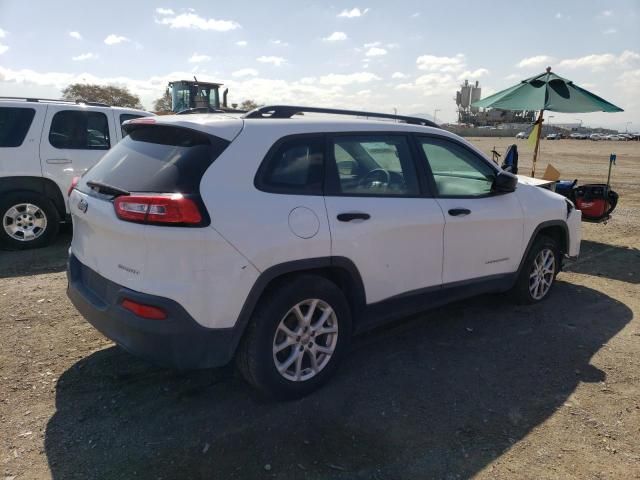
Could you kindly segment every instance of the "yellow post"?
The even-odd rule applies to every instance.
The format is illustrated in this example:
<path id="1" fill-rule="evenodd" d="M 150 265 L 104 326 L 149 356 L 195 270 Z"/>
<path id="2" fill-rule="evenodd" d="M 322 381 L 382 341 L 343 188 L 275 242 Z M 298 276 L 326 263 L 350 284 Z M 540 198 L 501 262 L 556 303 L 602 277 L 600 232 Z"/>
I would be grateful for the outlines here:
<path id="1" fill-rule="evenodd" d="M 534 178 L 535 174 L 535 170 L 537 158 L 539 150 L 540 137 L 542 132 L 543 114 L 544 110 L 541 110 L 538 118 L 536 122 L 537 126 L 536 131 L 536 141 L 533 154 L 533 162 L 532 166 L 531 177 Z"/>

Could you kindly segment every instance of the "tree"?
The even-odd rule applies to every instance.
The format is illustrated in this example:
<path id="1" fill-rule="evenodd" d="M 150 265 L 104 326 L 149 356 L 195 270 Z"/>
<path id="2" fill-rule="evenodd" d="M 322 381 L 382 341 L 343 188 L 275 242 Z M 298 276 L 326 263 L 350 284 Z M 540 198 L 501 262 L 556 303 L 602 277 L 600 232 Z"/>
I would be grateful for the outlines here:
<path id="1" fill-rule="evenodd" d="M 243 110 L 248 110 L 246 111 L 252 110 L 258 107 L 259 105 L 255 101 L 251 99 L 248 99 L 243 101 L 240 105 L 240 109 Z"/>
<path id="2" fill-rule="evenodd" d="M 168 88 L 163 95 L 154 101 L 154 111 L 157 113 L 168 112 L 172 112 L 172 102 L 171 95 Z"/>
<path id="3" fill-rule="evenodd" d="M 113 106 L 136 108 L 143 108 L 139 97 L 131 92 L 126 88 L 118 87 L 112 85 L 102 86 L 104 85 L 75 83 L 68 86 L 62 90 L 62 96 L 63 100 L 104 103 Z"/>

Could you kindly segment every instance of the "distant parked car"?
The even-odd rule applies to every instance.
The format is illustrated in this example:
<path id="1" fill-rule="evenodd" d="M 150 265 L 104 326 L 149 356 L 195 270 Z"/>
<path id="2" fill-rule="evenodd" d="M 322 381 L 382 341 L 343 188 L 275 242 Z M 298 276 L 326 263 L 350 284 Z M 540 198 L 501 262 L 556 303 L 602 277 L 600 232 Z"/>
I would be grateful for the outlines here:
<path id="1" fill-rule="evenodd" d="M 603 136 L 602 135 L 597 133 L 594 133 L 589 136 L 590 141 L 591 140 L 594 141 L 598 141 L 603 140 Z"/>
<path id="2" fill-rule="evenodd" d="M 558 134 L 552 133 L 554 134 L 548 134 L 546 137 L 547 140 L 557 140 L 561 139 L 561 136 Z"/>
<path id="3" fill-rule="evenodd" d="M 586 139 L 589 137 L 585 134 L 583 133 L 573 132 L 569 137 L 569 138 L 573 139 L 584 140 L 582 139 Z"/>
<path id="4" fill-rule="evenodd" d="M 523 131 L 516 134 L 516 139 L 524 139 L 528 138 L 528 136 L 526 132 Z"/>
<path id="5" fill-rule="evenodd" d="M 621 140 L 621 139 L 618 134 L 609 134 L 611 135 L 606 135 L 605 138 L 607 140 L 613 141 L 617 141 Z"/>

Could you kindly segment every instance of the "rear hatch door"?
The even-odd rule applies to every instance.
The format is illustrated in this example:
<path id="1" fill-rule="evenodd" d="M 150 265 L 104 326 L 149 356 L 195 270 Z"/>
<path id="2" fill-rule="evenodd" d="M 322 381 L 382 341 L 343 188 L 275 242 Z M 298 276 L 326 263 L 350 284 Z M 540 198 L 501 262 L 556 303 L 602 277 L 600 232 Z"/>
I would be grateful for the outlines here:
<path id="1" fill-rule="evenodd" d="M 92 168 L 82 177 L 70 196 L 69 202 L 74 228 L 71 252 L 80 262 L 109 280 L 132 289 L 138 289 L 145 280 L 145 266 L 148 256 L 147 240 L 161 229 L 170 229 L 177 234 L 179 230 L 204 228 L 209 224 L 208 214 L 200 198 L 200 182 L 204 173 L 242 128 L 242 119 L 225 119 L 218 132 L 226 138 L 208 133 L 219 129 L 194 129 L 183 126 L 185 122 L 156 122 L 152 117 L 132 121 L 126 128 L 129 134 L 111 150 Z M 201 212 L 202 222 L 194 225 L 146 223 L 142 221 L 130 221 L 120 218 L 114 205 L 116 198 L 122 200 L 169 194 L 178 194 L 192 200 Z M 177 256 L 181 252 L 170 252 Z"/>

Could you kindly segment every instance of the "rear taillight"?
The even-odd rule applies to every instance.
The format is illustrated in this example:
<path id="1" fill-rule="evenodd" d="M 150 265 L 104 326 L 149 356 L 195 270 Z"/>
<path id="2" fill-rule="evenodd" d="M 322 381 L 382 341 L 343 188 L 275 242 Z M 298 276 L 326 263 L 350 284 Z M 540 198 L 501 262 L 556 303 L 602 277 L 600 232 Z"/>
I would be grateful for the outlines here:
<path id="1" fill-rule="evenodd" d="M 79 176 L 74 176 L 72 179 L 70 186 L 68 190 L 68 195 L 69 197 L 71 193 L 76 186 L 77 186 L 79 182 L 81 177 Z"/>
<path id="2" fill-rule="evenodd" d="M 156 320 L 163 320 L 167 318 L 166 312 L 161 308 L 144 304 L 139 303 L 135 301 L 128 299 L 124 299 L 121 304 L 123 308 L 128 310 L 138 316 L 142 318 Z"/>
<path id="3" fill-rule="evenodd" d="M 194 225 L 202 223 L 202 217 L 198 205 L 191 199 L 185 197 L 181 194 L 167 194 L 165 195 L 137 195 L 119 196 L 114 201 L 114 206 L 116 214 L 120 219 L 134 222 L 160 224 L 175 224 Z"/>

